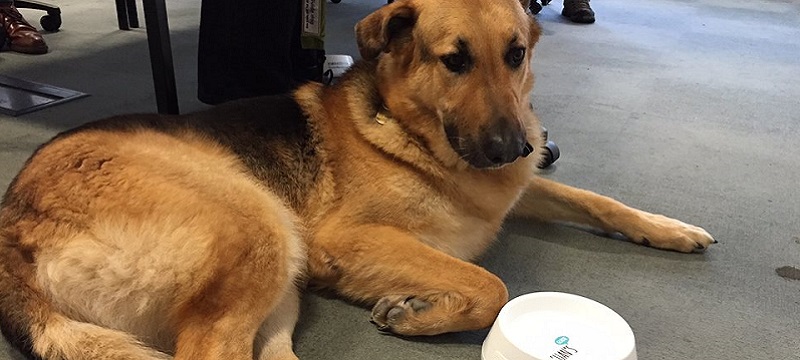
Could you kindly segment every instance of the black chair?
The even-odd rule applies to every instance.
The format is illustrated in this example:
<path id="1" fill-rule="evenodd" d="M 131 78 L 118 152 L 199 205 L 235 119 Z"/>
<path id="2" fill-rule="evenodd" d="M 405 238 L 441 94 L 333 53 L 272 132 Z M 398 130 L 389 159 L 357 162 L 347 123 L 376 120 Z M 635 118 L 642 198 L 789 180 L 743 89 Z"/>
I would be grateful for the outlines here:
<path id="1" fill-rule="evenodd" d="M 50 32 L 57 31 L 62 24 L 60 7 L 35 0 L 16 0 L 14 5 L 18 8 L 27 8 L 45 11 L 48 13 L 40 18 L 40 24 L 43 29 Z"/>
<path id="2" fill-rule="evenodd" d="M 62 24 L 60 7 L 36 0 L 16 0 L 14 5 L 18 8 L 25 8 L 45 11 L 48 13 L 40 18 L 40 26 L 46 31 L 53 32 L 58 30 Z M 120 30 L 128 30 L 131 28 L 138 28 L 139 25 L 135 0 L 115 0 L 119 26 Z"/>
<path id="3" fill-rule="evenodd" d="M 153 79 L 158 111 L 162 114 L 178 114 L 179 110 L 168 23 L 165 0 L 142 0 Z M 119 30 L 128 30 L 140 27 L 137 13 L 136 0 L 115 0 Z"/>
<path id="4" fill-rule="evenodd" d="M 144 11 L 154 84 L 158 109 L 158 113 L 175 114 L 179 113 L 175 82 L 168 23 L 165 0 L 142 0 Z M 48 12 L 40 20 L 41 27 L 46 31 L 53 32 L 58 30 L 62 24 L 60 7 L 34 0 L 15 0 L 15 7 L 39 10 Z M 136 0 L 115 0 L 119 30 L 128 30 L 140 27 L 137 13 Z"/>
<path id="5" fill-rule="evenodd" d="M 132 28 L 138 28 L 139 26 L 138 15 L 135 0 L 115 0 L 116 4 L 116 9 L 118 21 L 119 29 L 122 30 L 129 30 Z"/>

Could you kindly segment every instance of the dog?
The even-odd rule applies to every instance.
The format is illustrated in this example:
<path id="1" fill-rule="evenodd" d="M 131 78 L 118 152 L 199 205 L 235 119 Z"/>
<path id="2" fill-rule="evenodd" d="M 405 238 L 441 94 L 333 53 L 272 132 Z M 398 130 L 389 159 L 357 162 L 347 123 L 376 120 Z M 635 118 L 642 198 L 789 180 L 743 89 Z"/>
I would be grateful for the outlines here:
<path id="1" fill-rule="evenodd" d="M 60 134 L 36 150 L 9 187 L 0 207 L 0 324 L 6 337 L 18 348 L 38 359 L 296 359 L 290 338 L 298 315 L 298 292 L 306 285 L 326 288 L 351 301 L 372 307 L 371 320 L 379 330 L 407 336 L 426 335 L 487 328 L 509 298 L 500 278 L 471 262 L 488 248 L 508 216 L 580 224 L 625 236 L 634 243 L 683 252 L 701 251 L 716 242 L 706 230 L 669 218 L 635 209 L 610 198 L 538 177 L 535 172 L 544 152 L 540 125 L 528 101 L 534 81 L 530 63 L 541 30 L 528 12 L 528 0 L 396 0 L 359 21 L 355 30 L 361 58 L 335 85 L 305 84 L 290 95 L 239 100 L 189 115 L 127 115 L 94 122 Z"/>

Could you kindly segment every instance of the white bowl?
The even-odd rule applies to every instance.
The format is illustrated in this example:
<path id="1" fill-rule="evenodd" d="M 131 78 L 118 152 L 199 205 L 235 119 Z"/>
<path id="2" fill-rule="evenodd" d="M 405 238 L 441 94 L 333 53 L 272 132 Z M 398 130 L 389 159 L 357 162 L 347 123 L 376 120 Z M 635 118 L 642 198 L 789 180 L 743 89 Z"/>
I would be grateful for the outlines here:
<path id="1" fill-rule="evenodd" d="M 482 353 L 482 360 L 637 360 L 634 334 L 626 321 L 611 309 L 597 302 L 578 295 L 554 292 L 540 292 L 522 295 L 508 302 L 502 309 L 483 344 Z"/>

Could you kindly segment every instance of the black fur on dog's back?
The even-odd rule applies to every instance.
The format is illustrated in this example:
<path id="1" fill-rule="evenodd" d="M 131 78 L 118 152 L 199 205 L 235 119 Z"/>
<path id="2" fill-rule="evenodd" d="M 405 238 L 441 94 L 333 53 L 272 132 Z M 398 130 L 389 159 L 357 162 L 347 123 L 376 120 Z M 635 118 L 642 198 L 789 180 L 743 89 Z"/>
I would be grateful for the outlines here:
<path id="1" fill-rule="evenodd" d="M 306 115 L 290 95 L 257 97 L 229 102 L 203 111 L 182 115 L 139 114 L 118 116 L 85 124 L 57 135 L 51 142 L 85 130 L 132 131 L 148 129 L 174 134 L 178 134 L 187 130 L 200 134 L 229 149 L 239 157 L 255 177 L 271 189 L 295 210 L 299 210 L 305 202 L 305 197 L 317 179 L 321 163 L 317 150 L 320 141 L 315 135 Z"/>

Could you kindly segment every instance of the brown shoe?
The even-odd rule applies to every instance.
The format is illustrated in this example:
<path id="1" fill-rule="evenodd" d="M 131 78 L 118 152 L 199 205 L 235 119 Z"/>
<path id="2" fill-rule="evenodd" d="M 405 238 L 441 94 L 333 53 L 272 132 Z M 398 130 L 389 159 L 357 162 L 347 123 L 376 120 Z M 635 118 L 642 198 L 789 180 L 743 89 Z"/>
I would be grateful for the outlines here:
<path id="1" fill-rule="evenodd" d="M 6 3 L 0 4 L 0 31 L 5 31 L 9 44 L 9 48 L 13 51 L 30 54 L 43 54 L 47 52 L 48 48 L 41 34 L 31 25 L 24 19 L 15 6 Z"/>
<path id="2" fill-rule="evenodd" d="M 564 0 L 564 7 L 562 11 L 562 16 L 569 18 L 572 22 L 589 24 L 595 22 L 595 14 L 589 5 L 589 0 Z"/>

